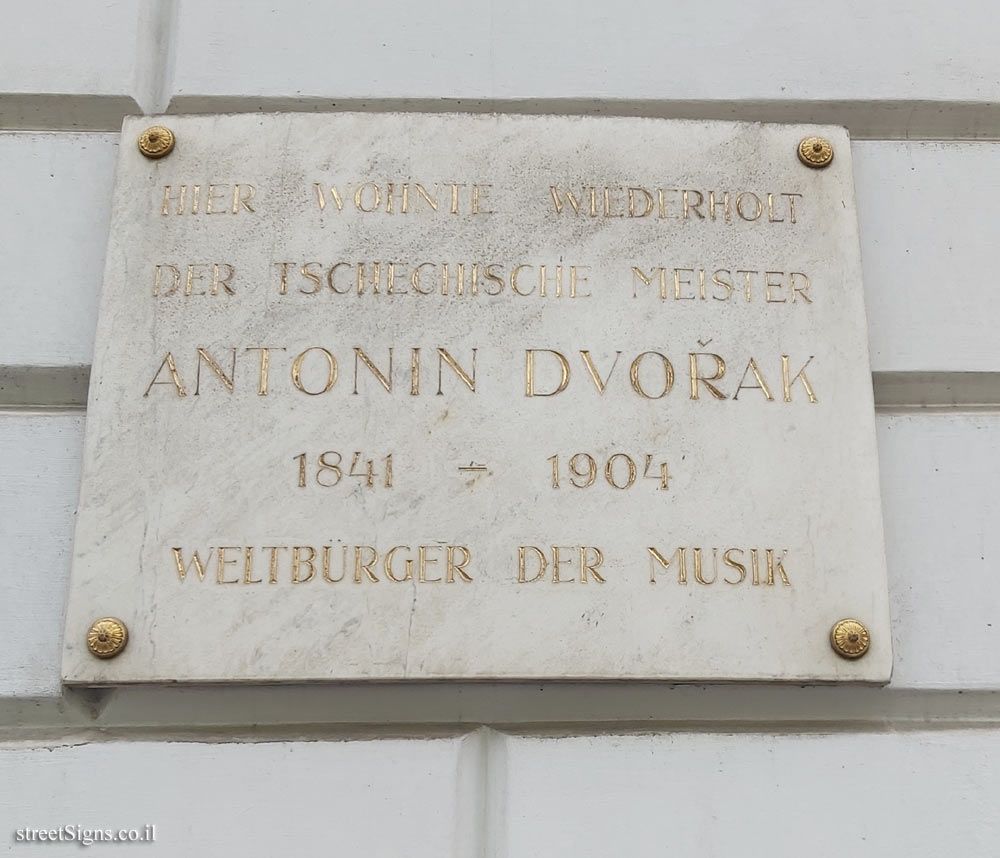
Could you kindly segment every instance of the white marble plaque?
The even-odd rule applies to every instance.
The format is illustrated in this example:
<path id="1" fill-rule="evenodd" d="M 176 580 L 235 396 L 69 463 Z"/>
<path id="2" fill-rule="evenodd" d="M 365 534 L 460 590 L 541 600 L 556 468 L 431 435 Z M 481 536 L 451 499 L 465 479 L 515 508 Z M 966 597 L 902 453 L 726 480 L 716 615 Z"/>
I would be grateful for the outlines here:
<path id="1" fill-rule="evenodd" d="M 484 679 L 621 679 L 887 682 L 892 665 L 870 369 L 849 139 L 842 128 L 620 118 L 374 114 L 165 116 L 178 141 L 171 155 L 150 161 L 135 146 L 150 118 L 127 119 L 123 129 L 87 419 L 87 439 L 65 640 L 64 679 L 71 683 Z M 129 643 L 116 658 L 97 659 L 86 643 L 91 622 L 110 615 L 128 626 Z M 872 644 L 862 658 L 845 660 L 830 645 L 831 626 L 847 616 L 866 624 Z M 836 157 L 826 169 L 809 168 L 797 158 L 798 141 L 813 134 L 831 141 Z"/>

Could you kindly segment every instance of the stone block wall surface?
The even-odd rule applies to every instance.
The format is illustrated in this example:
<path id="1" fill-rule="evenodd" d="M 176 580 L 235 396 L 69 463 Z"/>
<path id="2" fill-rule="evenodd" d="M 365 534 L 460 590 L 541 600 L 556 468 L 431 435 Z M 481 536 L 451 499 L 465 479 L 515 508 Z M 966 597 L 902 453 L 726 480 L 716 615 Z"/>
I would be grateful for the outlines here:
<path id="1" fill-rule="evenodd" d="M 994 244 L 1000 221 L 1000 17 L 986 0 L 801 3 L 668 2 L 371 2 L 139 0 L 95 3 L 40 0 L 0 8 L 0 659 L 0 855 L 72 854 L 76 842 L 24 843 L 18 829 L 139 829 L 155 825 L 155 842 L 130 845 L 95 843 L 86 854 L 422 856 L 517 858 L 575 856 L 992 856 L 1000 854 L 1000 342 Z M 333 686 L 63 689 L 59 663 L 92 355 L 117 148 L 123 115 L 345 109 L 627 115 L 844 124 L 852 135 L 876 406 L 895 662 L 888 687 L 675 686 L 653 683 L 436 683 Z"/>

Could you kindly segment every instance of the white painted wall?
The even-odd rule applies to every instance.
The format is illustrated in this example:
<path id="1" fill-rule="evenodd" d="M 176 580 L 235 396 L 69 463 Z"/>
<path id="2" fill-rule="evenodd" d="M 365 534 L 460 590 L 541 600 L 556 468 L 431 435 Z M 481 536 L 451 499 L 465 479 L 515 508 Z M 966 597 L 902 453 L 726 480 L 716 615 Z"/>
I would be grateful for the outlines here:
<path id="1" fill-rule="evenodd" d="M 1000 341 L 994 246 L 1000 218 L 1000 18 L 987 0 L 883 2 L 622 2 L 308 2 L 125 0 L 97 3 L 40 0 L 4 6 L 0 42 L 0 587 L 0 855 L 70 854 L 76 844 L 19 844 L 13 833 L 22 828 L 158 826 L 154 846 L 91 846 L 89 855 L 156 854 L 497 856 L 719 855 L 994 856 L 1000 851 Z M 82 694 L 61 691 L 58 661 L 85 414 L 86 369 L 90 362 L 120 120 L 125 113 L 260 109 L 386 109 L 566 112 L 838 122 L 852 130 L 875 384 L 896 664 L 886 689 L 543 684 L 207 689 L 135 688 Z"/>

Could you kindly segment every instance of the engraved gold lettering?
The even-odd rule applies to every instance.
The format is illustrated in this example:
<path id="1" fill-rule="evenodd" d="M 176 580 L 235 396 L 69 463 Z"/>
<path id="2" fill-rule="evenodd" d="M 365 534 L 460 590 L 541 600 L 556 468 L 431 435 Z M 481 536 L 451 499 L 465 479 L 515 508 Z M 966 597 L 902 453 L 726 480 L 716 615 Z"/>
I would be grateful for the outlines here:
<path id="1" fill-rule="evenodd" d="M 722 357 L 713 353 L 689 353 L 690 367 L 690 384 L 691 390 L 690 399 L 699 400 L 699 391 L 698 382 L 702 382 L 714 398 L 719 400 L 727 398 L 712 382 L 720 380 L 726 372 L 726 364 Z M 698 357 L 708 357 L 714 359 L 716 366 L 715 374 L 708 376 L 701 375 L 698 366 Z"/>
<path id="2" fill-rule="evenodd" d="M 314 548 L 309 546 L 296 546 L 292 549 L 291 572 L 291 580 L 293 584 L 298 583 L 304 583 L 312 580 L 315 574 L 314 558 L 316 553 Z M 308 567 L 308 574 L 304 577 L 300 577 L 300 570 L 303 565 Z M 304 557 L 300 554 L 307 551 L 309 553 Z"/>
<path id="3" fill-rule="evenodd" d="M 240 578 L 230 579 L 226 579 L 226 566 L 238 564 L 238 560 L 234 558 L 231 559 L 227 557 L 227 552 L 241 550 L 239 546 L 219 546 L 217 555 L 218 563 L 216 581 L 219 584 L 236 584 L 240 583 Z"/>
<path id="4" fill-rule="evenodd" d="M 465 267 L 464 263 L 457 263 L 455 267 L 456 269 L 456 282 L 455 295 L 460 296 L 464 294 L 465 288 Z M 441 280 L 442 284 L 441 291 L 441 295 L 448 295 L 450 290 L 450 264 L 445 262 L 442 266 L 442 276 Z"/>
<path id="5" fill-rule="evenodd" d="M 253 563 L 253 547 L 247 546 L 244 552 L 244 569 L 243 584 L 263 583 L 262 579 L 257 579 L 252 577 Z"/>
<path id="6" fill-rule="evenodd" d="M 769 192 L 766 196 L 767 202 L 768 219 L 770 223 L 784 222 L 784 219 L 776 216 L 774 209 L 774 194 Z"/>
<path id="7" fill-rule="evenodd" d="M 596 570 L 603 565 L 604 559 L 603 553 L 599 548 L 592 546 L 580 546 L 579 550 L 580 554 L 581 583 L 588 583 L 588 572 L 599 583 L 605 583 L 605 579 Z M 590 557 L 590 552 L 593 552 L 593 558 Z"/>
<path id="8" fill-rule="evenodd" d="M 163 191 L 161 214 L 167 216 L 170 212 L 170 201 L 175 198 L 171 194 L 172 187 L 169 185 L 165 185 Z M 178 190 L 177 198 L 177 209 L 176 213 L 180 215 L 184 213 L 184 207 L 187 185 L 181 185 Z"/>
<path id="9" fill-rule="evenodd" d="M 419 359 L 420 353 L 420 348 L 411 348 L 411 376 L 410 395 L 415 396 L 419 395 L 420 376 L 420 363 Z"/>
<path id="10" fill-rule="evenodd" d="M 540 580 L 545 575 L 547 568 L 547 562 L 546 555 L 538 548 L 534 546 L 520 546 L 518 549 L 518 583 L 528 583 Z M 537 562 L 537 571 L 532 579 L 527 577 L 527 559 L 529 550 L 532 554 Z"/>
<path id="11" fill-rule="evenodd" d="M 332 546 L 323 546 L 323 579 L 331 583 L 337 583 L 343 580 L 346 574 L 347 562 L 347 545 L 342 545 L 342 563 L 341 574 L 339 578 L 333 578 L 329 575 L 331 566 L 330 557 Z"/>
<path id="12" fill-rule="evenodd" d="M 464 582 L 472 582 L 471 576 L 467 573 L 466 568 L 471 559 L 471 554 L 466 546 L 459 545 L 457 546 L 448 546 L 446 552 L 446 583 L 453 583 L 455 573 L 459 574 Z M 463 560 L 456 562 L 455 557 L 456 551 L 461 551 Z"/>
<path id="13" fill-rule="evenodd" d="M 280 262 L 274 264 L 280 268 L 279 287 L 279 295 L 283 295 L 287 294 L 288 280 L 288 268 L 296 263 L 286 262 Z"/>
<path id="14" fill-rule="evenodd" d="M 322 184 L 314 183 L 314 189 L 318 205 L 321 211 L 325 209 L 327 202 Z M 338 210 L 342 211 L 344 207 L 342 196 L 336 186 L 331 186 L 330 189 L 331 196 Z"/>
<path id="15" fill-rule="evenodd" d="M 477 348 L 472 348 L 471 375 L 467 374 L 446 349 L 438 347 L 438 386 L 437 395 L 443 395 L 442 382 L 443 367 L 446 363 L 472 393 L 476 392 L 476 362 Z M 390 350 L 390 371 L 391 369 L 391 348 Z M 411 393 L 412 391 L 412 376 L 411 378 Z"/>
<path id="16" fill-rule="evenodd" d="M 761 559 L 761 550 L 756 548 L 711 548 L 693 547 L 692 551 L 694 578 L 698 584 L 709 586 L 719 581 L 719 558 L 720 554 L 726 575 L 721 580 L 732 586 L 738 586 L 747 582 L 748 570 L 744 557 L 749 551 L 750 581 L 753 586 L 775 586 L 775 576 L 780 576 L 783 586 L 792 587 L 783 564 L 788 552 L 784 548 L 778 555 L 778 550 L 771 548 L 763 549 L 767 578 L 762 580 Z M 678 568 L 678 584 L 687 585 L 686 547 L 677 549 L 668 559 L 655 548 L 647 548 L 650 560 L 650 583 L 657 583 L 657 575 L 668 570 L 671 564 L 676 560 Z M 710 549 L 712 556 L 712 570 L 708 570 L 707 553 Z"/>
<path id="17" fill-rule="evenodd" d="M 605 477 L 608 484 L 615 488 L 623 490 L 629 488 L 634 484 L 637 477 L 637 469 L 634 460 L 626 454 L 622 453 L 615 453 L 608 458 L 605 465 Z M 623 484 L 619 484 L 615 479 L 615 463 L 620 460 L 624 462 L 627 469 L 626 478 Z"/>
<path id="18" fill-rule="evenodd" d="M 304 289 L 301 285 L 298 290 L 302 294 L 316 294 L 321 290 L 322 282 L 318 273 L 309 269 L 312 267 L 320 268 L 320 263 L 316 262 L 307 262 L 300 267 L 300 273 L 303 278 L 313 283 L 313 288 L 310 290 Z"/>
<path id="19" fill-rule="evenodd" d="M 734 290 L 732 283 L 727 280 L 720 279 L 720 275 L 726 275 L 726 277 L 731 277 L 731 272 L 727 269 L 718 269 L 713 274 L 712 282 L 717 285 L 723 287 L 726 291 L 725 296 L 713 295 L 714 300 L 726 301 L 730 299 Z"/>
<path id="20" fill-rule="evenodd" d="M 477 214 L 490 215 L 494 213 L 493 211 L 480 207 L 485 201 L 485 193 L 493 187 L 491 184 L 482 184 L 484 185 L 473 184 L 471 198 L 471 214 L 475 215 Z"/>
<path id="21" fill-rule="evenodd" d="M 670 562 L 677 557 L 678 580 L 678 584 L 687 585 L 687 575 L 686 548 L 680 546 L 667 560 L 656 548 L 648 547 L 647 550 L 650 560 L 650 583 L 655 585 L 657 572 L 661 569 L 665 571 L 669 568 Z M 659 563 L 659 569 L 654 565 Z"/>
<path id="22" fill-rule="evenodd" d="M 585 366 L 599 394 L 603 395 L 607 383 L 617 364 L 618 359 L 622 352 L 617 350 L 614 359 L 606 377 L 602 379 L 591 357 L 589 350 L 581 350 L 580 353 Z"/>
<path id="23" fill-rule="evenodd" d="M 530 290 L 526 292 L 521 291 L 518 287 L 518 279 L 522 270 L 526 269 L 530 270 L 533 266 L 529 265 L 518 265 L 513 270 L 511 276 L 511 289 L 518 295 L 525 297 L 531 295 L 534 291 L 535 286 L 532 286 Z"/>
<path id="24" fill-rule="evenodd" d="M 379 186 L 371 182 L 367 182 L 359 186 L 356 191 L 354 197 L 355 207 L 363 212 L 369 213 L 378 209 L 381 204 L 381 190 Z M 370 207 L 366 208 L 364 204 L 364 195 L 367 188 L 371 190 L 370 198 L 371 202 Z"/>
<path id="25" fill-rule="evenodd" d="M 570 373 L 570 366 L 568 361 L 560 352 L 547 349 L 528 349 L 525 353 L 526 358 L 525 379 L 525 397 L 541 396 L 545 397 L 553 396 L 564 391 L 569 383 Z M 554 390 L 546 393 L 537 391 L 535 387 L 535 356 L 539 353 L 547 353 L 554 356 L 559 362 L 561 374 L 560 382 Z"/>
<path id="26" fill-rule="evenodd" d="M 228 377 L 221 367 L 209 353 L 203 348 L 198 347 L 197 352 L 196 385 L 194 395 L 196 396 L 200 395 L 200 377 L 202 362 L 206 363 L 213 372 L 219 379 L 227 390 L 232 393 L 234 389 L 235 370 L 236 362 L 236 348 L 232 347 L 232 368 Z"/>
<path id="27" fill-rule="evenodd" d="M 278 560 L 279 552 L 288 550 L 286 546 L 264 546 L 262 550 L 270 551 L 269 564 L 269 573 L 268 584 L 274 584 L 278 583 Z"/>
<path id="28" fill-rule="evenodd" d="M 666 214 L 666 208 L 667 204 L 666 195 L 678 193 L 677 189 L 667 189 L 657 188 L 658 212 L 658 219 L 677 219 L 678 215 Z"/>
<path id="29" fill-rule="evenodd" d="M 618 213 L 612 213 L 612 206 L 610 194 L 611 189 L 608 187 L 604 187 L 603 191 L 604 211 L 604 217 L 624 217 L 624 212 Z"/>
<path id="30" fill-rule="evenodd" d="M 413 183 L 418 195 L 418 198 L 422 198 L 434 211 L 438 211 L 438 203 L 437 198 L 431 196 L 423 185 L 419 183 Z M 435 183 L 435 194 L 437 191 L 438 183 Z"/>
<path id="31" fill-rule="evenodd" d="M 171 352 L 167 352 L 145 392 L 142 397 L 148 397 L 151 389 L 154 385 L 165 384 L 172 384 L 178 397 L 186 397 L 186 391 L 181 381 Z M 157 381 L 165 366 L 169 372 L 170 380 L 166 381 Z"/>
<path id="32" fill-rule="evenodd" d="M 176 187 L 176 195 L 173 186 L 169 185 L 164 186 L 160 211 L 163 216 L 171 213 L 171 204 L 176 201 L 176 215 L 201 213 L 201 184 L 194 184 L 190 186 L 190 199 L 187 194 L 189 186 L 185 184 Z M 204 214 L 226 213 L 230 205 L 225 201 L 228 193 L 228 185 L 211 183 L 206 188 Z M 250 212 L 255 211 L 249 203 L 255 193 L 254 185 L 235 184 L 233 188 L 231 212 L 235 215 L 241 207 Z M 217 207 L 220 202 L 224 202 L 221 209 Z M 241 196 L 241 189 L 245 190 Z M 186 204 L 190 200 L 190 206 Z"/>
<path id="33" fill-rule="evenodd" d="M 681 274 L 694 274 L 693 269 L 674 269 L 674 296 L 675 300 L 694 300 L 696 295 L 682 295 L 682 286 L 691 286 L 691 281 L 686 279 L 684 280 L 681 279 Z"/>
<path id="34" fill-rule="evenodd" d="M 796 223 L 796 216 L 795 199 L 797 198 L 801 199 L 803 195 L 796 193 L 782 193 L 781 196 L 787 198 L 789 205 L 789 219 L 792 224 Z"/>
<path id="35" fill-rule="evenodd" d="M 662 354 L 658 352 L 643 352 L 636 357 L 631 364 L 629 374 L 631 386 L 635 392 L 645 399 L 657 399 L 665 397 L 671 391 L 674 381 L 674 371 L 671 362 Z M 663 389 L 659 394 L 653 395 L 649 394 L 642 385 L 640 373 L 641 362 L 648 356 L 654 356 L 659 357 L 662 363 L 664 374 Z"/>
<path id="36" fill-rule="evenodd" d="M 552 546 L 552 569 L 553 575 L 552 579 L 553 583 L 558 583 L 575 582 L 575 577 L 567 579 L 565 578 L 560 579 L 560 566 L 565 563 L 570 561 L 561 557 L 560 554 L 562 547 L 558 546 Z M 572 548 L 565 548 L 568 552 Z"/>
<path id="37" fill-rule="evenodd" d="M 485 266 L 484 273 L 484 278 L 491 283 L 495 284 L 494 291 L 490 291 L 490 287 L 484 290 L 486 295 L 493 296 L 500 295 L 505 286 L 505 282 L 503 278 L 497 275 L 495 269 L 501 267 L 496 263 L 492 263 Z M 571 288 L 575 288 L 575 280 L 571 282 Z"/>
<path id="38" fill-rule="evenodd" d="M 197 551 L 192 552 L 192 557 L 188 564 L 183 562 L 182 548 L 175 546 L 172 550 L 175 562 L 179 580 L 184 582 L 193 565 L 200 581 L 204 581 L 206 572 L 206 564 L 211 562 L 213 550 L 210 549 L 204 564 Z"/>
<path id="39" fill-rule="evenodd" d="M 689 215 L 692 211 L 699 219 L 704 219 L 704 214 L 699 210 L 704 200 L 704 196 L 700 191 L 694 190 L 683 190 L 682 195 L 682 217 L 685 221 L 689 219 Z M 691 202 L 689 195 L 697 195 L 697 202 Z"/>
<path id="40" fill-rule="evenodd" d="M 760 218 L 763 211 L 763 204 L 759 197 L 753 192 L 743 192 L 738 195 L 736 201 L 736 209 L 739 216 L 746 221 L 754 221 Z M 748 215 L 744 210 L 744 201 L 750 197 L 753 201 L 752 215 Z"/>
<path id="41" fill-rule="evenodd" d="M 550 192 L 554 205 L 556 213 L 561 214 L 565 204 L 561 198 L 559 189 L 554 186 L 550 186 Z M 580 204 L 571 189 L 567 189 L 563 192 L 565 195 L 566 201 L 572 208 L 575 213 L 579 214 L 580 208 Z M 166 201 L 164 205 L 166 208 Z"/>
<path id="42" fill-rule="evenodd" d="M 284 351 L 285 347 L 247 347 L 246 351 L 260 351 L 258 395 L 263 396 L 267 395 L 268 391 L 270 353 L 272 349 Z"/>
<path id="43" fill-rule="evenodd" d="M 231 281 L 235 273 L 235 269 L 231 265 L 224 263 L 213 263 L 211 287 L 210 293 L 213 297 L 217 294 L 220 286 L 230 295 L 234 295 L 235 291 L 231 286 Z M 227 276 L 223 278 L 220 276 L 223 266 L 228 270 Z"/>
<path id="44" fill-rule="evenodd" d="M 786 298 L 772 297 L 772 289 L 779 289 L 783 288 L 782 276 L 784 272 L 772 271 L 764 271 L 765 295 L 765 302 L 772 303 L 784 303 Z M 771 278 L 778 278 L 776 281 Z"/>
<path id="45" fill-rule="evenodd" d="M 790 377 L 790 373 L 789 362 L 790 356 L 786 355 L 781 355 L 784 402 L 792 402 L 792 387 L 796 381 L 801 380 L 802 385 L 805 390 L 810 402 L 814 404 L 818 402 L 818 399 L 811 384 L 805 374 L 805 371 L 814 356 L 810 356 L 806 362 L 794 377 Z"/>
<path id="46" fill-rule="evenodd" d="M 395 279 L 396 271 L 396 263 L 390 262 L 387 267 L 387 294 L 390 295 L 407 294 L 408 290 L 404 287 L 400 289 L 395 288 L 396 283 Z"/>
<path id="47" fill-rule="evenodd" d="M 693 562 L 695 579 L 699 584 L 708 585 L 714 583 L 717 577 L 717 550 L 713 548 L 713 563 L 714 567 L 711 579 L 706 579 L 703 574 L 702 555 L 702 549 L 696 546 L 693 550 Z"/>
<path id="48" fill-rule="evenodd" d="M 459 211 L 459 196 L 458 189 L 466 187 L 466 184 L 451 182 L 451 205 L 450 212 L 457 215 Z"/>
<path id="49" fill-rule="evenodd" d="M 438 558 L 434 558 L 428 557 L 428 552 L 440 550 L 441 546 L 434 545 L 430 546 L 422 545 L 418 547 L 418 579 L 420 583 L 436 583 L 441 582 L 442 578 L 427 578 L 427 566 L 438 562 Z"/>
<path id="50" fill-rule="evenodd" d="M 232 214 L 236 214 L 240 211 L 241 207 L 247 211 L 252 213 L 256 210 L 250 205 L 250 201 L 255 195 L 256 190 L 254 186 L 249 184 L 245 185 L 235 184 L 232 199 Z M 244 189 L 244 193 L 241 197 L 241 188 Z"/>
<path id="51" fill-rule="evenodd" d="M 226 198 L 227 192 L 223 189 L 227 187 L 209 183 L 206 202 L 206 214 L 210 214 L 214 213 L 221 214 L 226 214 L 226 205 L 221 209 L 213 209 L 214 204 Z"/>
<path id="52" fill-rule="evenodd" d="M 425 267 L 429 266 L 434 269 L 434 263 L 424 262 L 415 267 L 411 275 L 411 284 L 415 292 L 424 295 L 429 295 L 433 293 L 433 288 L 427 289 L 422 289 L 420 286 L 420 270 Z"/>
<path id="53" fill-rule="evenodd" d="M 373 294 L 379 294 L 381 281 L 381 262 L 374 262 L 372 265 L 372 290 Z M 365 277 L 366 265 L 363 261 L 357 264 L 357 294 L 360 295 L 364 294 L 366 286 L 366 281 Z"/>
<path id="54" fill-rule="evenodd" d="M 628 211 L 629 217 L 647 217 L 654 209 L 654 199 L 647 189 L 636 187 L 630 187 L 627 189 L 628 201 Z M 636 194 L 641 194 L 643 208 L 640 213 L 636 204 Z"/>
<path id="55" fill-rule="evenodd" d="M 577 289 L 579 283 L 587 282 L 588 278 L 579 273 L 586 270 L 589 266 L 578 266 L 572 265 L 570 268 L 570 298 L 585 297 L 591 297 L 592 292 L 578 294 Z"/>
<path id="56" fill-rule="evenodd" d="M 378 583 L 379 579 L 371 568 L 377 563 L 378 555 L 376 549 L 370 546 L 355 546 L 355 566 L 354 579 L 355 583 L 361 583 L 362 579 L 362 572 L 364 572 L 368 580 Z M 368 555 L 367 559 L 362 559 L 366 551 Z"/>
<path id="57" fill-rule="evenodd" d="M 636 266 L 632 266 L 632 286 L 633 298 L 638 297 L 636 286 L 638 281 L 647 286 L 652 284 L 654 278 L 659 274 L 660 286 L 660 299 L 666 299 L 664 272 L 664 268 L 654 268 L 650 274 L 646 274 L 642 269 Z"/>
<path id="58" fill-rule="evenodd" d="M 766 549 L 765 554 L 768 573 L 767 584 L 774 585 L 774 574 L 776 570 L 779 574 L 784 586 L 792 586 L 786 574 L 783 563 L 787 551 L 783 551 L 781 557 L 776 558 L 774 549 Z"/>
<path id="59" fill-rule="evenodd" d="M 388 369 L 386 374 L 383 374 L 376 366 L 365 352 L 360 348 L 354 347 L 355 356 L 354 369 L 354 383 L 353 394 L 358 395 L 358 379 L 359 361 L 367 367 L 379 383 L 386 391 L 391 393 L 392 389 L 392 365 L 393 351 L 392 347 L 388 347 Z"/>
<path id="60" fill-rule="evenodd" d="M 743 553 L 742 549 L 734 548 L 730 548 L 725 551 L 723 555 L 723 563 L 728 566 L 738 571 L 739 575 L 738 580 L 730 580 L 728 577 L 723 579 L 727 584 L 736 585 L 743 583 L 746 578 L 746 567 L 741 563 L 729 556 L 735 552 L 739 552 L 741 558 Z"/>
<path id="61" fill-rule="evenodd" d="M 343 267 L 350 268 L 350 264 L 345 262 L 341 262 L 333 265 L 328 269 L 326 277 L 327 284 L 332 291 L 337 294 L 347 294 L 351 288 L 349 284 L 342 289 L 337 288 L 334 281 L 334 274 L 338 269 Z M 305 265 L 303 268 L 303 274 L 305 274 Z"/>
<path id="62" fill-rule="evenodd" d="M 730 191 L 725 191 L 722 196 L 723 214 L 724 221 L 728 223 L 732 221 L 732 214 L 730 202 Z M 709 191 L 709 215 L 712 221 L 716 220 L 717 214 L 717 201 L 715 191 Z"/>
<path id="63" fill-rule="evenodd" d="M 774 401 L 774 398 L 765 381 L 754 358 L 752 356 L 748 362 L 737 388 L 732 399 L 737 402 L 740 391 L 746 389 L 760 389 L 768 401 Z M 748 372 L 752 372 L 757 382 L 755 385 L 744 385 Z"/>
<path id="64" fill-rule="evenodd" d="M 408 557 L 404 560 L 405 575 L 401 578 L 396 576 L 393 566 L 393 560 L 396 552 L 401 550 L 408 551 L 408 546 L 399 545 L 392 548 L 386 553 L 383 564 L 383 568 L 387 578 L 397 583 L 401 583 L 407 580 L 412 580 L 412 570 L 413 560 Z"/>
<path id="65" fill-rule="evenodd" d="M 203 296 L 204 292 L 194 292 L 194 284 L 196 280 L 200 282 L 204 280 L 206 272 L 202 272 L 196 269 L 207 268 L 207 264 L 189 264 L 186 268 L 185 297 L 190 297 L 193 295 Z"/>
<path id="66" fill-rule="evenodd" d="M 605 583 L 605 579 L 597 570 L 602 566 L 604 559 L 603 551 L 593 546 L 550 546 L 551 554 L 552 583 L 588 583 L 588 574 L 598 583 Z M 532 583 L 544 579 L 550 566 L 548 556 L 544 550 L 535 546 L 519 546 L 518 551 L 518 583 Z M 564 565 L 578 563 L 579 569 L 568 576 L 563 570 Z M 530 578 L 529 571 L 534 573 Z"/>
<path id="67" fill-rule="evenodd" d="M 760 273 L 755 270 L 737 270 L 736 273 L 744 276 L 744 284 L 745 298 L 747 303 L 750 303 L 752 299 L 752 293 L 751 276 Z"/>
<path id="68" fill-rule="evenodd" d="M 556 265 L 556 275 L 554 279 L 550 280 L 547 276 L 546 272 L 547 266 L 543 264 L 539 266 L 539 297 L 543 298 L 547 296 L 547 287 L 549 282 L 553 282 L 555 286 L 555 297 L 558 298 L 562 296 L 562 279 L 563 265 Z"/>
<path id="69" fill-rule="evenodd" d="M 152 293 L 154 297 L 161 296 L 169 296 L 174 294 L 178 291 L 181 280 L 181 276 L 180 272 L 176 266 L 167 264 L 155 265 L 154 281 Z M 170 271 L 171 285 L 165 290 L 162 289 L 162 278 L 164 270 Z"/>
<path id="70" fill-rule="evenodd" d="M 291 374 L 293 385 L 300 391 L 309 395 L 322 395 L 332 389 L 338 379 L 338 365 L 335 357 L 326 349 L 322 347 L 310 347 L 296 356 L 292 364 Z M 316 351 L 321 352 L 326 357 L 327 365 L 327 377 L 325 385 L 322 390 L 315 390 L 311 391 L 306 389 L 302 380 L 302 365 L 308 353 Z"/>
<path id="71" fill-rule="evenodd" d="M 807 303 L 812 303 L 812 299 L 807 294 L 809 288 L 811 284 L 808 276 L 800 272 L 790 272 L 791 302 L 795 304 L 799 295 Z M 804 284 L 800 286 L 796 285 L 796 278 L 801 278 Z"/>

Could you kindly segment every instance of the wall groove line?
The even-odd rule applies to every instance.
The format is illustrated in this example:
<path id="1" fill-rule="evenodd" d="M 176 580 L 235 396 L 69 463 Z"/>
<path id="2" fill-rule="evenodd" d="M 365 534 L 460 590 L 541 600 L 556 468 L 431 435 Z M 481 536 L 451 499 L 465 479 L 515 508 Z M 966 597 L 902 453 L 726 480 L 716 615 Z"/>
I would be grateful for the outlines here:
<path id="1" fill-rule="evenodd" d="M 888 413 L 904 410 L 931 411 L 1000 410 L 1000 372 L 877 372 L 873 372 L 873 388 L 876 411 Z M 86 409 L 90 370 L 90 366 L 76 365 L 52 366 L 0 366 L 0 412 L 15 412 L 56 410 L 77 411 Z"/>

